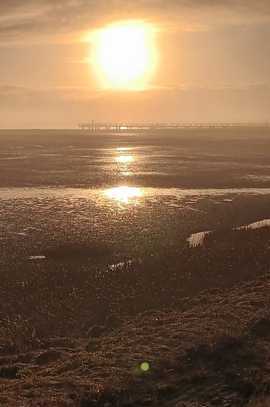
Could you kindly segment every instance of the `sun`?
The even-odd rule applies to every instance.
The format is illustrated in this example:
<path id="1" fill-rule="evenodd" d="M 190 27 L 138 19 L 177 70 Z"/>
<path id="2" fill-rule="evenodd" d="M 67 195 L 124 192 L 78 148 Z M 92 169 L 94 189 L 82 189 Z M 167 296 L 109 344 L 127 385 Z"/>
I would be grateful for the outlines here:
<path id="1" fill-rule="evenodd" d="M 93 36 L 93 41 L 91 55 L 91 62 L 96 73 L 99 81 L 103 87 L 115 89 L 139 89 L 147 87 L 150 79 L 154 73 L 157 61 L 157 56 L 155 44 L 155 32 L 154 28 L 151 24 L 139 21 L 127 21 L 112 24 L 96 31 Z"/>

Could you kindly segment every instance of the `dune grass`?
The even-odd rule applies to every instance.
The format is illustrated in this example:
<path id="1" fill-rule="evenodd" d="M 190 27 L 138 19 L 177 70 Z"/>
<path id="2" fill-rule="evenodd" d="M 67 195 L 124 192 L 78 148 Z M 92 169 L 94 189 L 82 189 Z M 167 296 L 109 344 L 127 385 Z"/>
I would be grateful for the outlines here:
<path id="1" fill-rule="evenodd" d="M 29 332 L 31 345 L 26 352 L 27 345 L 14 353 L 1 351 L 0 362 L 1 406 L 80 406 L 150 406 L 201 405 L 240 406 L 250 405 L 254 407 L 260 406 L 256 400 L 262 397 L 267 397 L 270 387 L 268 368 L 270 328 L 270 276 L 266 275 L 255 281 L 243 284 L 226 291 L 218 290 L 202 294 L 192 299 L 186 299 L 187 307 L 186 311 L 147 312 L 124 320 L 120 327 L 109 329 L 97 337 L 81 338 L 56 337 L 33 343 L 31 328 Z M 140 367 L 145 361 L 150 368 L 146 371 Z"/>

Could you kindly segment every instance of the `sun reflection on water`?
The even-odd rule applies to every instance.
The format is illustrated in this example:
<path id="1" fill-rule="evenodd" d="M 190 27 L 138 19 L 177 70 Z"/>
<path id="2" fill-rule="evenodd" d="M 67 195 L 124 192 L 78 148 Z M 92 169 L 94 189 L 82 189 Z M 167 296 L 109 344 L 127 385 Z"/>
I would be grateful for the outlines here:
<path id="1" fill-rule="evenodd" d="M 143 192 L 142 188 L 125 186 L 122 186 L 118 187 L 112 188 L 106 191 L 105 194 L 108 198 L 115 200 L 122 203 L 129 204 L 132 199 L 137 198 L 143 196 Z"/>
<path id="2" fill-rule="evenodd" d="M 116 150 L 118 152 L 125 151 L 129 151 L 133 148 L 129 147 L 117 147 Z"/>
<path id="3" fill-rule="evenodd" d="M 119 163 L 124 164 L 128 164 L 134 161 L 134 157 L 131 155 L 120 155 L 116 157 L 116 161 Z"/>

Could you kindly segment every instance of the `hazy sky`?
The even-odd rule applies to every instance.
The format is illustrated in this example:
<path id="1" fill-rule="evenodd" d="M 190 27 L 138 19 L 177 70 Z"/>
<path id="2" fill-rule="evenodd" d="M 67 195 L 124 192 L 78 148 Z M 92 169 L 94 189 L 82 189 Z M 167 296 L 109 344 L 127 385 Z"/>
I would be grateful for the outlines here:
<path id="1" fill-rule="evenodd" d="M 270 0 L 52 0 L 0 0 L 0 128 L 36 128 L 76 127 L 77 122 L 91 120 L 221 121 L 270 121 Z M 157 27 L 156 42 L 159 55 L 158 68 L 147 89 L 136 91 L 105 90 L 100 88 L 89 62 L 91 44 L 83 40 L 85 34 L 112 22 L 127 19 L 143 20 Z"/>

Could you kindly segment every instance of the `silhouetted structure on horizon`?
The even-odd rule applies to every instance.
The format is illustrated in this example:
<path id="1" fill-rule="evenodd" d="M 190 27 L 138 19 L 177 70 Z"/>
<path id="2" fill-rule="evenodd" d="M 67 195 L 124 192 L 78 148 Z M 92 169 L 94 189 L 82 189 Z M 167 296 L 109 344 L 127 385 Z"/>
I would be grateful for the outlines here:
<path id="1" fill-rule="evenodd" d="M 93 132 L 104 131 L 108 131 L 117 132 L 133 130 L 154 130 L 171 129 L 198 128 L 221 128 L 244 127 L 270 127 L 270 122 L 262 123 L 251 123 L 238 122 L 240 123 L 232 122 L 190 122 L 123 122 L 101 122 L 92 120 L 91 122 L 80 123 L 79 126 L 80 129 L 89 131 Z"/>

